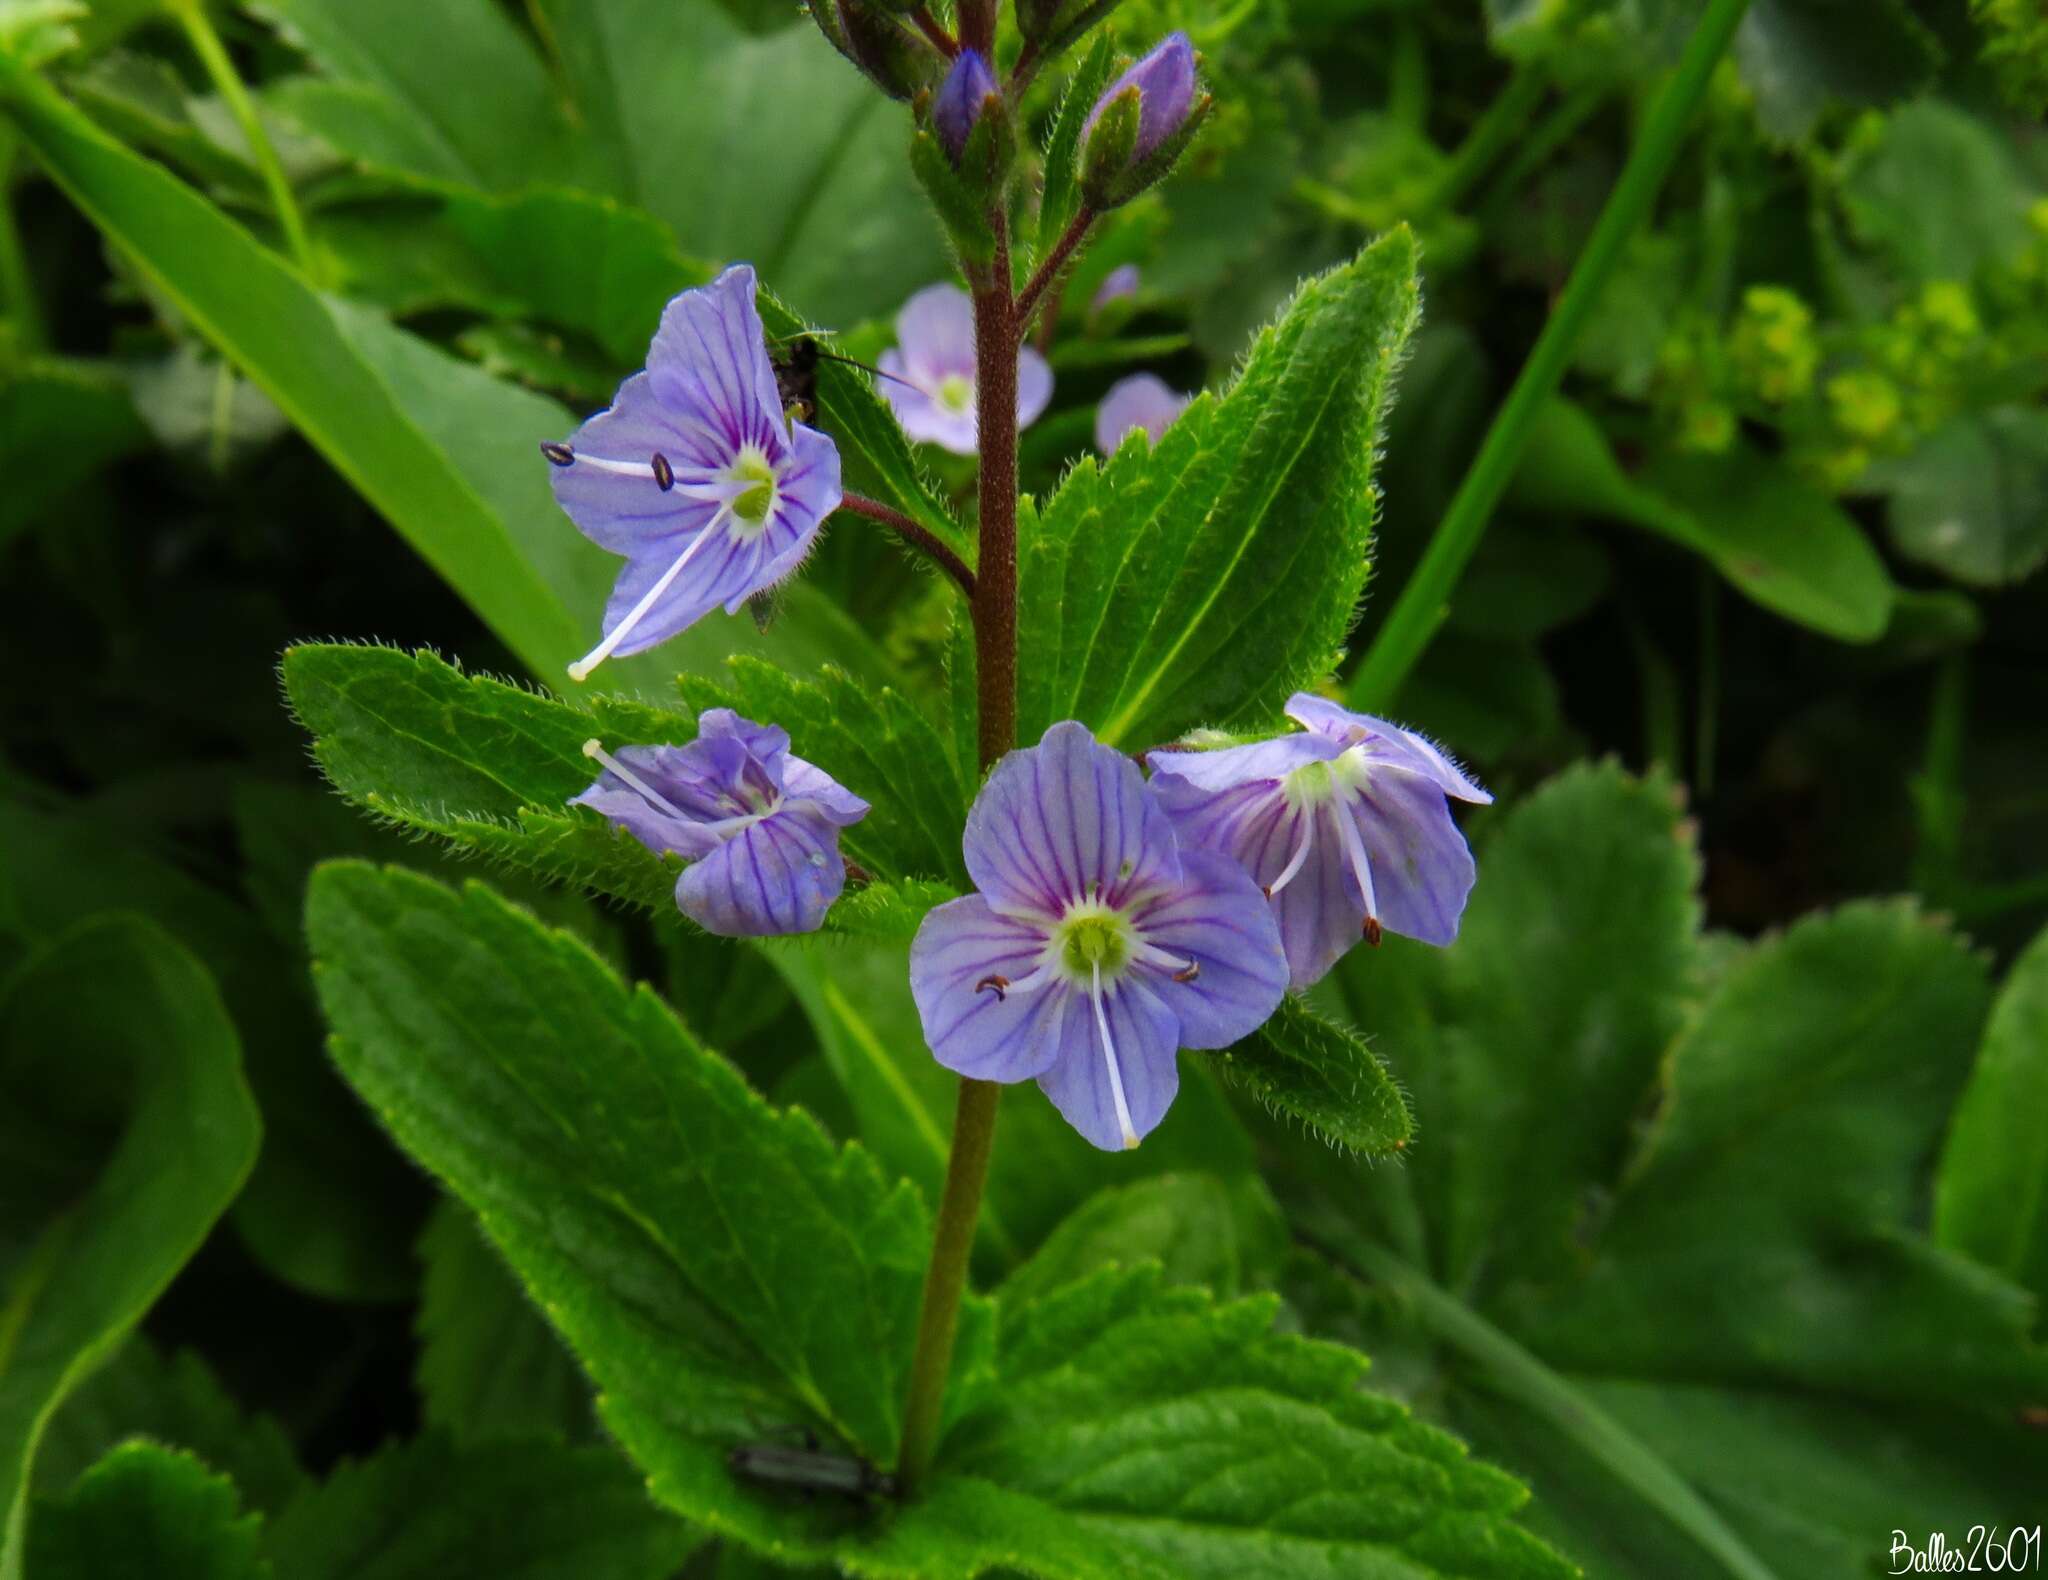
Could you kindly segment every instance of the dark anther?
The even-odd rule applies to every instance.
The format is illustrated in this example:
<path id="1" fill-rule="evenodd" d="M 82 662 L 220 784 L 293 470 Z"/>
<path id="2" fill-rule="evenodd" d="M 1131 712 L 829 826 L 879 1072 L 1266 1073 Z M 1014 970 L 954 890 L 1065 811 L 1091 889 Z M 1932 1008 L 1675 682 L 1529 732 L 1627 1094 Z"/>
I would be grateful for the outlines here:
<path id="1" fill-rule="evenodd" d="M 663 454 L 656 452 L 652 457 L 652 471 L 658 486 L 663 492 L 669 491 L 674 485 L 674 476 L 670 463 Z"/>
<path id="2" fill-rule="evenodd" d="M 1173 973 L 1172 980 L 1178 983 L 1191 983 L 1197 980 L 1200 974 L 1199 962 L 1192 961 L 1183 971 Z"/>
<path id="3" fill-rule="evenodd" d="M 872 875 L 857 863 L 848 859 L 845 863 L 847 884 L 858 886 L 872 882 Z"/>
<path id="4" fill-rule="evenodd" d="M 1274 891 L 1270 885 L 1261 885 L 1262 893 L 1266 899 L 1270 900 Z"/>
<path id="5" fill-rule="evenodd" d="M 1364 920 L 1363 929 L 1363 935 L 1369 946 L 1376 948 L 1380 946 L 1382 938 L 1382 927 L 1377 918 L 1368 917 Z"/>
<path id="6" fill-rule="evenodd" d="M 565 468 L 571 466 L 575 460 L 574 452 L 569 445 L 557 442 L 542 442 L 539 447 L 545 459 L 554 466 Z"/>
<path id="7" fill-rule="evenodd" d="M 1006 998 L 1005 991 L 1009 985 L 1009 979 L 1002 976 L 993 974 L 983 978 L 974 985 L 977 993 L 985 989 L 991 989 L 995 991 L 1000 1002 Z"/>

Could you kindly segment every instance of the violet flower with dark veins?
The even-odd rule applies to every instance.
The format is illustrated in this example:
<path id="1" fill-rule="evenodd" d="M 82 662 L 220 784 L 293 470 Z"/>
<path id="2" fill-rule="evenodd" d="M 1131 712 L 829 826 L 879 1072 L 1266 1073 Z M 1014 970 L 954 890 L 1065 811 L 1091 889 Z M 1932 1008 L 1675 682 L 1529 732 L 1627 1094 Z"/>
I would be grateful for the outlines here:
<path id="1" fill-rule="evenodd" d="M 589 806 L 658 855 L 678 853 L 689 861 L 675 884 L 678 909 L 709 932 L 733 938 L 815 932 L 845 884 L 846 866 L 838 847 L 839 831 L 865 818 L 870 806 L 807 761 L 790 754 L 787 731 L 746 720 L 726 708 L 702 712 L 697 739 L 684 745 L 628 746 L 610 754 L 594 739 L 583 748 L 604 770 L 596 782 L 569 804 Z"/>
<path id="2" fill-rule="evenodd" d="M 969 813 L 962 846 L 977 892 L 930 911 L 911 950 L 911 984 L 928 1044 L 941 1064 L 968 1077 L 1005 1083 L 1034 1078 L 1071 1124 L 1094 1145 L 1107 1150 L 1133 1147 L 1160 1122 L 1178 1089 L 1177 1050 L 1226 1048 L 1271 1016 L 1286 989 L 1287 967 L 1276 925 L 1260 892 L 1239 866 L 1222 856 L 1181 846 L 1163 809 L 1131 759 L 1096 742 L 1085 726 L 1069 721 L 1053 725 L 1037 747 L 1011 752 L 996 766 Z"/>
<path id="3" fill-rule="evenodd" d="M 977 370 L 972 299 L 965 292 L 950 284 L 936 284 L 914 293 L 897 317 L 898 346 L 882 353 L 877 367 L 890 377 L 879 386 L 908 436 L 966 456 L 978 453 L 976 406 Z M 1052 397 L 1053 377 L 1049 364 L 1035 349 L 1020 348 L 1017 375 L 1017 414 L 1019 428 L 1027 426 L 1043 412 Z"/>
<path id="4" fill-rule="evenodd" d="M 1440 946 L 1453 942 L 1476 871 L 1467 843 L 1449 813 L 1446 797 L 1484 804 L 1492 799 L 1441 750 L 1418 734 L 1302 691 L 1290 698 L 1285 711 L 1305 730 L 1249 745 L 1205 751 L 1154 751 L 1148 754 L 1154 786 L 1184 845 L 1227 853 L 1263 887 L 1277 919 L 1295 990 L 1304 989 L 1321 978 L 1362 936 L 1376 945 L 1384 928 Z"/>
<path id="5" fill-rule="evenodd" d="M 558 501 L 584 535 L 627 560 L 605 610 L 603 641 L 568 671 L 579 682 L 607 657 L 635 654 L 676 635 L 717 606 L 732 614 L 799 568 L 822 522 L 841 502 L 840 457 L 829 437 L 786 418 L 756 308 L 754 270 L 743 265 L 729 268 L 708 286 L 685 291 L 669 303 L 649 351 L 647 369 L 625 380 L 611 407 L 591 419 L 565 444 L 543 444 Z"/>

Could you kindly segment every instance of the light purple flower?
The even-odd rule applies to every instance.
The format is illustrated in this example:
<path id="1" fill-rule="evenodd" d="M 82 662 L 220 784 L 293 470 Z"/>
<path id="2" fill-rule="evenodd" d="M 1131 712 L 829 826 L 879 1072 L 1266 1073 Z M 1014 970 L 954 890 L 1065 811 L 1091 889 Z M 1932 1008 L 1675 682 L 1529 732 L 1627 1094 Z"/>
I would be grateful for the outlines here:
<path id="1" fill-rule="evenodd" d="M 1131 158 L 1133 165 L 1149 156 L 1186 121 L 1194 101 L 1197 83 L 1194 49 L 1186 33 L 1175 31 L 1110 84 L 1091 110 L 1081 132 L 1084 145 L 1112 101 L 1135 87 L 1140 96 L 1139 126 Z"/>
<path id="2" fill-rule="evenodd" d="M 984 111 L 988 98 L 1000 96 L 1000 90 L 982 55 L 973 49 L 963 49 L 954 60 L 933 101 L 932 124 L 941 143 L 956 166 L 963 155 L 969 137 Z"/>
<path id="3" fill-rule="evenodd" d="M 1134 263 L 1125 263 L 1114 268 L 1106 274 L 1091 299 L 1089 313 L 1091 320 L 1119 301 L 1133 300 L 1137 296 L 1141 279 L 1140 268 Z"/>
<path id="4" fill-rule="evenodd" d="M 570 803 L 591 807 L 658 855 L 675 852 L 690 861 L 678 879 L 674 895 L 680 910 L 710 933 L 738 937 L 814 932 L 843 888 L 847 869 L 838 847 L 839 830 L 865 818 L 870 806 L 811 764 L 790 754 L 787 731 L 747 720 L 726 709 L 709 709 L 699 715 L 697 739 L 684 745 L 628 746 L 611 755 L 594 739 L 584 749 L 604 769 L 595 783 Z"/>
<path id="5" fill-rule="evenodd" d="M 1286 711 L 1305 731 L 1249 745 L 1206 751 L 1155 751 L 1148 754 L 1154 786 L 1184 846 L 1226 852 L 1265 889 L 1279 925 L 1295 989 L 1318 981 L 1362 935 L 1376 944 L 1383 927 L 1439 946 L 1453 942 L 1476 872 L 1469 848 L 1448 811 L 1446 796 L 1482 804 L 1492 799 L 1436 746 L 1414 733 L 1304 692 L 1290 698 Z"/>
<path id="6" fill-rule="evenodd" d="M 974 1078 L 1010 1083 L 1033 1077 L 1084 1138 L 1105 1151 L 1131 1147 L 1158 1124 L 1178 1090 L 1177 1048 L 1225 1048 L 1269 1018 L 1285 992 L 1287 968 L 1276 926 L 1258 889 L 1236 864 L 1216 854 L 1183 849 L 1155 795 L 1132 760 L 1096 742 L 1086 728 L 1070 720 L 1050 727 L 1038 747 L 1012 752 L 997 765 L 970 811 L 962 844 L 967 867 L 979 892 L 929 912 L 911 949 L 911 983 L 927 1041 L 941 1065 Z"/>
<path id="7" fill-rule="evenodd" d="M 1111 386 L 1098 405 L 1095 424 L 1095 444 L 1104 455 L 1112 455 L 1132 430 L 1143 430 L 1153 443 L 1186 409 L 1193 396 L 1173 390 L 1154 374 L 1141 373 L 1128 376 Z"/>
<path id="8" fill-rule="evenodd" d="M 972 299 L 953 285 L 937 284 L 914 293 L 897 317 L 898 347 L 883 352 L 877 366 L 889 377 L 880 386 L 909 436 L 966 456 L 977 453 L 976 366 Z M 1028 346 L 1019 352 L 1017 408 L 1019 427 L 1028 425 L 1042 413 L 1052 397 L 1053 377 L 1045 358 Z"/>
<path id="9" fill-rule="evenodd" d="M 568 671 L 579 682 L 605 658 L 641 652 L 681 632 L 716 606 L 736 614 L 754 594 L 789 576 L 802 563 L 822 522 L 841 501 L 840 456 L 829 437 L 786 419 L 755 305 L 755 273 L 745 265 L 729 268 L 708 286 L 685 291 L 669 303 L 649 350 L 647 369 L 625 380 L 611 407 L 586 422 L 567 444 L 546 444 L 557 499 L 580 531 L 604 548 L 627 558 L 604 613 L 604 641 Z"/>

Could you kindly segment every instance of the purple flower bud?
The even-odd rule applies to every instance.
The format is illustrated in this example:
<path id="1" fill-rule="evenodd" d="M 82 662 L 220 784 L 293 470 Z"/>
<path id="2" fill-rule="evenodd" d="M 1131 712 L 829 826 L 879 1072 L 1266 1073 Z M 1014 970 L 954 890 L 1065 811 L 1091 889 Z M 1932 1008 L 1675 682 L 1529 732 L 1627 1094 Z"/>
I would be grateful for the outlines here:
<path id="1" fill-rule="evenodd" d="M 1194 103 L 1197 84 L 1194 50 L 1186 34 L 1176 31 L 1128 69 L 1099 97 L 1082 129 L 1084 144 L 1112 101 L 1135 86 L 1140 96 L 1140 116 L 1132 163 L 1144 160 L 1184 124 Z"/>
<path id="2" fill-rule="evenodd" d="M 1095 425 L 1095 443 L 1103 455 L 1112 455 L 1130 432 L 1142 429 L 1153 442 L 1177 419 L 1193 397 L 1174 390 L 1152 373 L 1140 373 L 1126 377 L 1110 387 L 1098 406 Z"/>
<path id="3" fill-rule="evenodd" d="M 932 123 L 939 139 L 956 165 L 963 155 L 970 135 L 983 113 L 988 99 L 999 95 L 999 88 L 983 57 L 978 51 L 964 48 L 955 59 L 937 93 L 932 110 Z"/>
<path id="4" fill-rule="evenodd" d="M 1218 854 L 1182 848 L 1161 805 L 1131 759 L 1097 742 L 1083 725 L 1069 721 L 1052 725 L 1038 746 L 1010 753 L 996 766 L 969 812 L 963 838 L 965 862 L 978 891 L 928 912 L 911 949 L 910 982 L 927 1042 L 941 1065 L 974 1078 L 1003 1082 L 1034 1079 L 1084 1138 L 1106 1151 L 1134 1147 L 1163 1117 L 1178 1089 L 1177 1050 L 1224 1048 L 1258 1028 L 1281 1003 L 1288 971 L 1277 926 L 1258 888 L 1238 864 Z"/>
<path id="5" fill-rule="evenodd" d="M 678 909 L 711 933 L 735 937 L 783 935 L 815 931 L 843 888 L 847 869 L 838 847 L 839 831 L 865 818 L 870 806 L 809 763 L 788 753 L 789 737 L 780 727 L 759 725 L 725 709 L 708 709 L 700 716 L 698 739 L 681 746 L 626 746 L 614 756 L 593 739 L 584 751 L 604 768 L 597 781 L 570 802 L 592 808 L 658 855 L 679 854 L 689 861 L 676 884 Z"/>

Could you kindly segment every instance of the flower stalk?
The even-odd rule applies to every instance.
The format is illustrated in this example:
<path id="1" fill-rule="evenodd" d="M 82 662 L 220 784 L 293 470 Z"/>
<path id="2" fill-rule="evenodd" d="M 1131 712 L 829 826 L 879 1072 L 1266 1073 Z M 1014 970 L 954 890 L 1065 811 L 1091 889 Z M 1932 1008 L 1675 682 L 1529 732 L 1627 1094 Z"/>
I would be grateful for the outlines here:
<path id="1" fill-rule="evenodd" d="M 908 515 L 872 498 L 851 492 L 843 495 L 839 508 L 887 526 L 910 546 L 926 556 L 950 576 L 970 600 L 974 597 L 976 582 L 975 572 L 942 540 Z"/>

